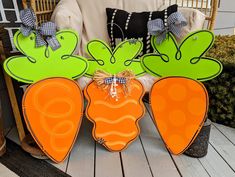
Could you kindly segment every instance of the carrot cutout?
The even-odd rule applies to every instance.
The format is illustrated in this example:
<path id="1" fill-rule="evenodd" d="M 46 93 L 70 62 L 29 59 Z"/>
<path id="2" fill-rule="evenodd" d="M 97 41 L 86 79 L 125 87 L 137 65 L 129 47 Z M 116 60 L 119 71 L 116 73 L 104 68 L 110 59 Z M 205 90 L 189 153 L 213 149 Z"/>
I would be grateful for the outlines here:
<path id="1" fill-rule="evenodd" d="M 70 151 L 76 139 L 81 122 L 83 111 L 83 98 L 82 93 L 80 88 L 75 81 L 65 78 L 49 78 L 37 82 L 33 85 L 29 86 L 24 95 L 22 104 L 25 121 L 30 132 L 40 147 L 50 158 L 56 162 L 60 162 L 63 161 Z"/>
<path id="2" fill-rule="evenodd" d="M 134 58 L 141 52 L 142 44 L 140 41 L 134 40 L 125 41 L 121 43 L 111 53 L 111 49 L 103 41 L 95 40 L 88 43 L 87 48 L 88 53 L 93 57 L 89 61 L 89 66 L 90 66 L 86 74 L 89 76 L 93 75 L 93 81 L 87 85 L 84 91 L 85 96 L 88 100 L 88 104 L 86 111 L 87 118 L 94 124 L 92 134 L 94 139 L 110 151 L 122 151 L 133 141 L 134 141 L 139 134 L 140 130 L 138 123 L 145 113 L 144 103 L 143 105 L 142 98 L 144 93 L 144 89 L 141 83 L 135 79 L 135 75 L 140 75 L 144 73 L 139 60 Z"/>
<path id="3" fill-rule="evenodd" d="M 154 121 L 161 136 L 166 146 L 172 154 L 182 154 L 191 144 L 196 137 L 202 127 L 207 115 L 209 100 L 207 91 L 203 84 L 199 81 L 206 81 L 214 78 L 220 74 L 222 70 L 222 64 L 215 59 L 202 57 L 213 44 L 214 38 L 213 32 L 202 30 L 190 34 L 184 39 L 182 43 L 178 46 L 174 36 L 170 33 L 168 34 L 168 38 L 160 45 L 156 43 L 156 36 L 153 36 L 151 40 L 153 48 L 158 52 L 154 54 L 146 54 L 141 61 L 142 65 L 148 73 L 155 76 L 162 77 L 153 84 L 150 96 L 151 107 L 154 117 Z"/>
<path id="4" fill-rule="evenodd" d="M 52 50 L 50 46 L 35 47 L 35 42 L 36 36 L 33 31 L 28 37 L 24 37 L 19 30 L 14 36 L 14 42 L 19 51 L 25 55 L 23 56 L 14 56 L 7 59 L 4 63 L 4 69 L 10 76 L 19 81 L 26 83 L 33 83 L 27 89 L 23 97 L 22 106 L 24 117 L 27 127 L 38 145 L 50 159 L 57 163 L 62 162 L 68 155 L 72 148 L 80 128 L 83 112 L 83 101 L 82 92 L 77 83 L 72 80 L 84 75 L 88 67 L 86 59 L 72 54 L 76 47 L 80 37 L 74 32 L 70 30 L 62 30 L 56 33 L 56 37 L 59 42 L 61 47 L 56 50 Z"/>

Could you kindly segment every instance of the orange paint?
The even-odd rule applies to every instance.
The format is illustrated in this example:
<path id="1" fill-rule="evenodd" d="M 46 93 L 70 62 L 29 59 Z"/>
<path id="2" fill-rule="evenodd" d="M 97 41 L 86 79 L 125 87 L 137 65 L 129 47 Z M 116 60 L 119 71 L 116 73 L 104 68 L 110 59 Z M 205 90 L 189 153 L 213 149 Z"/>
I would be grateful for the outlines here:
<path id="1" fill-rule="evenodd" d="M 176 154 L 180 154 L 184 152 L 197 136 L 206 118 L 208 107 L 208 95 L 206 89 L 203 84 L 195 80 L 189 78 L 181 77 L 175 77 L 171 77 L 161 78 L 155 82 L 153 86 L 151 91 L 150 102 L 156 125 L 161 136 L 164 142 L 171 153 Z"/>
<path id="2" fill-rule="evenodd" d="M 66 158 L 70 151 L 76 139 L 80 126 L 82 118 L 83 110 L 83 99 L 80 87 L 74 81 L 64 78 L 51 78 L 39 81 L 29 86 L 24 95 L 23 100 L 23 112 L 26 124 L 29 130 L 36 142 L 46 155 L 56 162 L 62 162 Z"/>
<path id="3" fill-rule="evenodd" d="M 131 91 L 128 96 L 125 95 L 122 88 L 121 89 L 120 83 L 117 87 L 118 97 L 119 95 L 118 101 L 111 97 L 108 92 L 98 87 L 94 81 L 92 82 L 85 88 L 84 93 L 88 101 L 88 105 L 86 110 L 86 114 L 88 118 L 94 125 L 92 132 L 94 139 L 111 151 L 120 151 L 124 149 L 139 135 L 140 131 L 138 123 L 140 119 L 145 114 L 145 108 L 142 99 L 144 93 L 144 89 L 141 83 L 135 79 L 131 81 L 130 85 L 131 87 Z"/>

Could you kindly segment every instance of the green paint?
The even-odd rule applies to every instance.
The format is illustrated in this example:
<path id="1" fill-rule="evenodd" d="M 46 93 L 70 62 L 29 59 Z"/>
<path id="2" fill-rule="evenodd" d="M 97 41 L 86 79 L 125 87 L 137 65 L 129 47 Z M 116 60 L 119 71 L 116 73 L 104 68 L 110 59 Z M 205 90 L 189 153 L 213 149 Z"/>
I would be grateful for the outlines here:
<path id="1" fill-rule="evenodd" d="M 89 67 L 88 72 L 87 70 L 86 74 L 88 77 L 92 77 L 95 71 L 98 70 L 103 70 L 111 74 L 116 74 L 125 70 L 130 70 L 134 72 L 136 76 L 139 76 L 145 73 L 140 63 L 140 59 L 137 59 L 137 57 L 140 53 L 141 52 L 143 47 L 143 43 L 142 42 L 138 40 L 131 39 L 122 42 L 118 45 L 116 47 L 113 51 L 111 49 L 106 43 L 100 40 L 96 40 L 90 41 L 87 45 L 87 52 L 90 56 L 92 58 L 88 59 Z"/>
<path id="2" fill-rule="evenodd" d="M 56 33 L 56 37 L 60 43 L 61 47 L 54 51 L 48 46 L 44 46 L 37 48 L 35 46 L 35 33 L 32 33 L 29 37 L 25 37 L 18 31 L 14 36 L 14 42 L 17 48 L 25 56 L 14 56 L 7 59 L 4 63 L 4 68 L 7 73 L 12 77 L 17 80 L 26 83 L 33 83 L 40 80 L 47 78 L 54 77 L 63 77 L 71 79 L 75 79 L 82 76 L 86 72 L 88 68 L 88 64 L 86 59 L 82 57 L 74 55 L 73 54 L 77 46 L 79 39 L 77 33 L 71 30 L 62 30 Z"/>
<path id="3" fill-rule="evenodd" d="M 154 76 L 162 77 L 171 76 L 181 76 L 191 78 L 196 80 L 203 81 L 210 80 L 218 76 L 222 71 L 222 64 L 218 60 L 211 58 L 203 57 L 204 54 L 210 49 L 213 44 L 214 40 L 214 36 L 212 32 L 205 30 L 200 30 L 202 31 L 197 31 L 190 34 L 184 39 L 180 45 L 178 45 L 174 37 L 171 33 L 168 34 L 167 39 L 163 41 L 160 45 L 156 43 L 156 36 L 151 37 L 151 43 L 153 47 L 157 53 L 147 54 L 142 57 L 141 62 L 142 65 L 147 72 Z"/>

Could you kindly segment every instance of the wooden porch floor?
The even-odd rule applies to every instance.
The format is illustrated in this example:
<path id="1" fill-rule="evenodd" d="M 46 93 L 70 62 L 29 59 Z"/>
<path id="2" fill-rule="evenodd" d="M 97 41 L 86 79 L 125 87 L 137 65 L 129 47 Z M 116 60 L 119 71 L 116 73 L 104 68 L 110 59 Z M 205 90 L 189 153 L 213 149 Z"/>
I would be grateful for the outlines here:
<path id="1" fill-rule="evenodd" d="M 216 177 L 235 177 L 235 129 L 230 128 L 225 126 L 213 123 L 212 126 L 209 147 L 207 156 L 202 158 L 193 158 L 183 155 L 178 156 L 172 155 L 167 151 L 151 119 L 151 115 L 148 104 L 146 104 L 147 111 L 145 116 L 140 122 L 141 133 L 138 139 L 128 147 L 125 151 L 118 153 L 113 153 L 109 152 L 97 143 L 95 143 L 91 136 L 92 124 L 85 118 L 84 118 L 81 129 L 73 149 L 69 156 L 63 163 L 57 164 L 52 164 L 74 177 L 155 177 L 159 176 L 164 177 L 174 177 L 178 176 L 191 177 L 205 177 L 209 176 Z M 16 142 L 19 142 L 16 130 L 14 127 L 6 136 Z"/>

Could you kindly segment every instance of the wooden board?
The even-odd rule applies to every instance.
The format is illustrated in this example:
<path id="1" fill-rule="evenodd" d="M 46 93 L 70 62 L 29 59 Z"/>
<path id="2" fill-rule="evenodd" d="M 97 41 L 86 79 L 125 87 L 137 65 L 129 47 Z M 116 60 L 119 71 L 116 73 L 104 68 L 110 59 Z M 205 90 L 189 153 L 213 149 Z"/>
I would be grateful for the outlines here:
<path id="1" fill-rule="evenodd" d="M 235 147 L 233 143 L 234 129 L 213 123 L 211 131 L 210 142 L 207 156 L 200 158 L 192 158 L 184 155 L 176 156 L 171 155 L 166 149 L 151 119 L 151 114 L 148 109 L 144 118 L 140 122 L 141 133 L 138 139 L 123 152 L 121 153 L 111 153 L 101 146 L 95 143 L 91 135 L 92 124 L 85 118 L 83 120 L 82 127 L 72 151 L 67 161 L 56 166 L 70 175 L 74 177 L 80 176 L 85 177 L 139 177 L 158 177 L 156 176 L 167 177 L 169 176 L 174 177 L 182 176 L 189 177 L 206 177 L 210 176 L 227 177 L 227 176 L 231 177 L 235 176 L 234 167 Z M 8 134 L 8 138 L 9 138 L 19 143 L 19 140 L 16 128 L 13 128 Z M 149 105 L 145 106 L 149 109 Z"/>
<path id="2" fill-rule="evenodd" d="M 78 135 L 77 140 L 70 154 L 69 158 L 69 162 L 67 168 L 67 173 L 72 176 L 76 176 L 89 177 L 93 176 L 94 174 L 95 148 L 95 143 L 93 139 L 92 140 L 91 132 L 92 126 L 90 122 L 84 117 L 83 116 L 83 121 L 81 127 L 81 129 Z"/>
<path id="3" fill-rule="evenodd" d="M 211 129 L 210 143 L 213 148 L 221 155 L 226 162 L 233 170 L 235 173 L 235 146 L 214 126 L 212 126 Z"/>
<path id="4" fill-rule="evenodd" d="M 120 157 L 120 153 L 118 152 L 110 152 L 104 148 L 104 147 L 99 144 L 96 143 L 96 151 L 95 158 L 96 156 L 95 163 L 95 176 L 98 177 L 121 177 L 123 176 L 122 171 L 122 169 Z"/>
<path id="5" fill-rule="evenodd" d="M 213 123 L 214 126 L 226 137 L 229 141 L 233 143 L 234 146 L 235 144 L 235 128 L 228 127 L 220 124 Z"/>
<path id="6" fill-rule="evenodd" d="M 125 151 L 121 152 L 121 156 L 123 164 L 123 168 L 125 176 L 126 177 L 151 177 L 152 175 L 151 167 L 150 166 L 147 158 L 146 158 L 144 150 L 141 143 L 140 139 L 139 138 L 129 146 Z"/>
<path id="7" fill-rule="evenodd" d="M 1 176 L 8 177 L 18 177 L 18 175 L 17 175 L 2 164 L 0 162 L 0 172 Z"/>
<path id="8" fill-rule="evenodd" d="M 172 160 L 171 156 L 166 149 L 163 142 L 162 141 L 155 126 L 152 121 L 150 114 L 149 115 L 150 108 L 148 104 L 145 104 L 146 108 L 146 113 L 145 117 L 141 120 L 140 124 L 141 132 L 140 138 L 142 142 L 143 146 L 151 168 L 153 176 L 160 176 L 158 175 L 166 176 L 170 176 L 174 177 L 176 176 L 180 176 L 174 163 Z"/>

